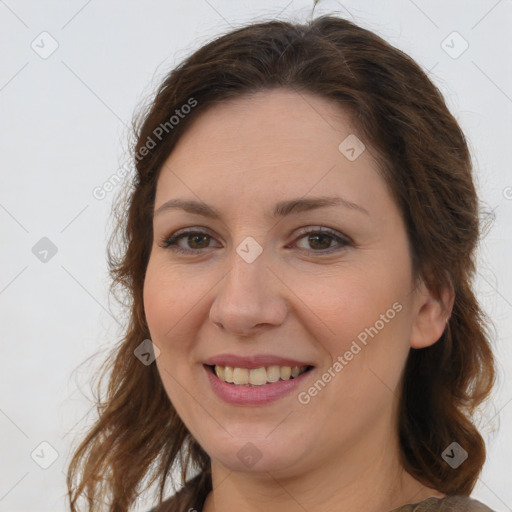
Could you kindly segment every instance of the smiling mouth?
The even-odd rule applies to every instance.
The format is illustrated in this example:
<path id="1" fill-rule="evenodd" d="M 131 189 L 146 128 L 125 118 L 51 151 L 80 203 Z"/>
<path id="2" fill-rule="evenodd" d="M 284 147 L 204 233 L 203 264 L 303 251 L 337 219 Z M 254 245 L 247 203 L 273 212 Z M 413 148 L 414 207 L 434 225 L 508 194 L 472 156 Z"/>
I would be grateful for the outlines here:
<path id="1" fill-rule="evenodd" d="M 281 366 L 274 365 L 266 367 L 251 369 L 234 367 L 217 365 L 204 365 L 215 375 L 224 382 L 236 386 L 244 386 L 253 387 L 266 385 L 281 381 L 292 380 L 314 368 L 313 366 L 303 366 L 299 367 Z"/>

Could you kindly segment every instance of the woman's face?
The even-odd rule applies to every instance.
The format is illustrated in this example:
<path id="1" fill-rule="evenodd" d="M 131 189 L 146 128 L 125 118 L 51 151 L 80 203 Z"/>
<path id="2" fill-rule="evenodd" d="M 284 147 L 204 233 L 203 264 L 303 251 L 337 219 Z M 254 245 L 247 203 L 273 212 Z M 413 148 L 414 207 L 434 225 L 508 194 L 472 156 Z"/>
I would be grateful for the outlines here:
<path id="1" fill-rule="evenodd" d="M 395 419 L 401 373 L 414 338 L 424 295 L 415 290 L 405 226 L 368 149 L 360 145 L 346 115 L 334 104 L 317 96 L 284 90 L 273 90 L 225 102 L 206 111 L 188 128 L 161 170 L 155 198 L 154 239 L 144 287 L 145 310 L 152 341 L 161 350 L 156 363 L 167 393 L 183 422 L 215 462 L 233 471 L 281 471 L 285 475 L 346 461 L 366 465 L 395 443 Z M 285 380 L 295 365 L 314 367 L 294 380 Z M 226 383 L 212 373 L 207 363 L 218 362 L 225 378 L 239 383 Z M 169 202 L 177 200 L 198 205 L 187 210 Z M 315 203 L 321 198 L 332 200 L 331 204 Z M 254 385 L 241 384 L 250 378 Z"/>

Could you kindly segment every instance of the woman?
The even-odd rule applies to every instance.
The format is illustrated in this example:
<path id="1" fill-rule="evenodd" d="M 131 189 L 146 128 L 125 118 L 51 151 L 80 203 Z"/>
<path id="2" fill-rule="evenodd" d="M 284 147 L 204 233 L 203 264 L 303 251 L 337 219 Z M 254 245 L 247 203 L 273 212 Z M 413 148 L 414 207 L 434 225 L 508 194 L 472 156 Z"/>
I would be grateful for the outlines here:
<path id="1" fill-rule="evenodd" d="M 465 138 L 439 92 L 415 62 L 371 32 L 342 19 L 325 16 L 303 25 L 275 21 L 254 24 L 234 31 L 200 48 L 167 77 L 138 127 L 134 157 L 137 170 L 122 222 L 121 253 L 110 258 L 114 283 L 123 286 L 131 300 L 129 326 L 112 360 L 109 387 L 97 422 L 74 455 L 67 475 L 72 512 L 77 510 L 79 498 L 86 498 L 90 512 L 108 501 L 111 511 L 128 511 L 142 491 L 160 478 L 159 511 L 278 510 L 395 512 L 447 510 L 490 511 L 484 504 L 469 498 L 485 459 L 485 445 L 470 415 L 489 393 L 494 381 L 494 365 L 484 318 L 471 287 L 475 247 L 479 238 L 478 205 Z M 182 490 L 163 503 L 168 474 L 180 469 Z"/>

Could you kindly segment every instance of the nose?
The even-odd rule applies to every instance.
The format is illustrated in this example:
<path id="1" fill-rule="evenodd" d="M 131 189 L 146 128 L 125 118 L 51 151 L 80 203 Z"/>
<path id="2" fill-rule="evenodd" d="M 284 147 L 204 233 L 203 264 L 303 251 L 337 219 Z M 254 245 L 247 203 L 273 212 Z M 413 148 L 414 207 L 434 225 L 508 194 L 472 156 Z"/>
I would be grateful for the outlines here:
<path id="1" fill-rule="evenodd" d="M 248 337 L 257 333 L 263 329 L 281 325 L 285 320 L 288 309 L 284 295 L 286 288 L 268 266 L 263 253 L 254 261 L 249 264 L 235 253 L 232 267 L 218 285 L 217 293 L 210 309 L 209 318 L 219 328 L 237 336 Z"/>

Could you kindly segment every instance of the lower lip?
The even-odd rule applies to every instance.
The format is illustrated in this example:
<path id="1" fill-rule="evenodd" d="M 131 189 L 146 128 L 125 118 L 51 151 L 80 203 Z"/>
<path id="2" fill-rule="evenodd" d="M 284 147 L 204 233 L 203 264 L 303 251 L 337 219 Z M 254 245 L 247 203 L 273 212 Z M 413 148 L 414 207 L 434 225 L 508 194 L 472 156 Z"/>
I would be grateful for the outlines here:
<path id="1" fill-rule="evenodd" d="M 277 400 L 280 398 L 297 390 L 304 380 L 308 378 L 314 369 L 313 368 L 290 380 L 276 382 L 258 386 L 235 385 L 227 383 L 220 379 L 211 371 L 210 367 L 203 365 L 212 388 L 216 395 L 226 402 L 238 405 L 263 405 Z"/>

